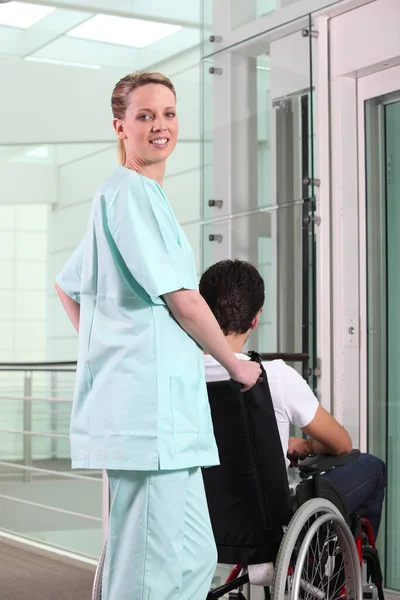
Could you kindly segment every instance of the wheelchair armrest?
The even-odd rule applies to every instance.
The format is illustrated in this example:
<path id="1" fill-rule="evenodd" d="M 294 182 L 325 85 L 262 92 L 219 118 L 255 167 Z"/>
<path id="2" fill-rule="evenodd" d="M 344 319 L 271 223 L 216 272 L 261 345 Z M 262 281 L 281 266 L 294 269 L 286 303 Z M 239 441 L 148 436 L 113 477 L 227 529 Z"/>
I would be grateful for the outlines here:
<path id="1" fill-rule="evenodd" d="M 302 477 L 303 477 L 331 470 L 334 468 L 342 466 L 346 464 L 357 460 L 360 456 L 360 450 L 354 449 L 349 453 L 338 455 L 319 455 L 308 457 L 299 463 L 297 468 L 298 468 Z"/>

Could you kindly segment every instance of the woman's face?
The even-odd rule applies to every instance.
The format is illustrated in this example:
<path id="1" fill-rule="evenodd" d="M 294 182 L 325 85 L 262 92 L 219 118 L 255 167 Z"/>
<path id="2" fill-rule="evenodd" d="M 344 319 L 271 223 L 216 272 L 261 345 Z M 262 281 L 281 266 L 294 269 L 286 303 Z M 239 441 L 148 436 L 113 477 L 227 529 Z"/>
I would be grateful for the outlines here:
<path id="1" fill-rule="evenodd" d="M 124 140 L 128 163 L 148 165 L 166 160 L 175 148 L 178 134 L 178 122 L 176 112 L 176 102 L 174 93 L 168 88 L 161 84 L 148 84 L 134 90 L 130 96 L 130 100 L 124 120 L 114 119 L 114 127 L 119 137 Z"/>

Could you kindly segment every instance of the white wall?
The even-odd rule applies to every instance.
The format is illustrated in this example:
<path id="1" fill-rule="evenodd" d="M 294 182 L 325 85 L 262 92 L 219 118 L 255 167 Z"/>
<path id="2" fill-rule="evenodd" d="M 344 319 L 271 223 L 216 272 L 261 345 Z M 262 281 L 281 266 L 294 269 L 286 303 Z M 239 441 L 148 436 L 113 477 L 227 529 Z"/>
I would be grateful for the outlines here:
<path id="1" fill-rule="evenodd" d="M 45 356 L 46 336 L 46 275 L 48 206 L 39 204 L 27 205 L 0 205 L 0 326 L 1 330 L 0 341 L 0 361 L 44 360 Z"/>
<path id="2" fill-rule="evenodd" d="M 395 64 L 400 64 L 399 51 L 400 39 L 399 34 L 400 12 L 400 3 L 396 0 L 378 0 L 330 20 L 330 53 L 331 75 L 332 80 L 339 76 L 347 76 L 358 77 Z"/>
<path id="3" fill-rule="evenodd" d="M 0 200 L 1 205 L 50 204 L 55 201 L 56 195 L 56 171 L 52 165 L 42 164 L 28 164 L 25 162 L 16 162 L 9 161 L 0 163 L 0 179 L 1 183 Z M 27 221 L 30 220 L 29 215 L 34 215 L 35 211 L 31 211 L 27 210 Z"/>
<path id="4" fill-rule="evenodd" d="M 46 297 L 47 242 L 48 207 L 42 204 L 28 205 L 0 205 L 0 362 L 44 361 L 46 356 L 47 303 Z M 4 373 L 0 376 L 0 395 L 15 399 L 0 399 L 1 428 L 12 430 L 23 430 L 23 404 L 20 398 L 24 395 L 24 373 Z M 8 433 L 0 436 L 0 454 L 1 460 L 21 458 L 23 444 L 22 435 Z M 43 448 L 40 440 L 33 442 L 40 455 Z M 41 419 L 42 414 L 36 410 L 35 419 Z"/>
<path id="5" fill-rule="evenodd" d="M 95 70 L 30 62 L 15 58 L 1 58 L 0 60 L 0 69 L 2 80 L 2 90 L 9 93 L 2 93 L 0 100 L 0 113 L 7 116 L 2 122 L 0 133 L 0 144 L 31 144 L 59 142 L 108 141 L 112 135 L 112 128 L 110 118 L 109 99 L 116 81 L 127 73 L 114 69 Z"/>
<path id="6" fill-rule="evenodd" d="M 77 360 L 77 335 L 65 314 L 54 289 L 54 282 L 57 274 L 85 233 L 93 195 L 97 186 L 109 174 L 116 164 L 116 146 L 99 153 L 95 153 L 62 166 L 58 167 L 58 186 L 57 201 L 49 215 L 48 240 L 48 279 L 47 286 L 48 308 L 48 330 L 47 361 L 62 361 Z"/>

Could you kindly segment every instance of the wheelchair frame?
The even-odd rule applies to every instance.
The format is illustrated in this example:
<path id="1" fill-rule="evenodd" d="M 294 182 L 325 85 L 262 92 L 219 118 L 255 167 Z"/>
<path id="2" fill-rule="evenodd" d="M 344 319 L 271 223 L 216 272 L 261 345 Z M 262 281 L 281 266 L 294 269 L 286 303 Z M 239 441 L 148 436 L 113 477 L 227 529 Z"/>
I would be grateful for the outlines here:
<path id="1" fill-rule="evenodd" d="M 308 479 L 312 486 L 308 486 L 308 491 L 312 490 L 315 495 L 310 499 L 306 500 L 297 505 L 282 542 L 274 566 L 274 577 L 271 594 L 271 587 L 266 587 L 266 600 L 297 600 L 300 596 L 295 596 L 282 589 L 282 583 L 287 573 L 293 575 L 296 569 L 289 565 L 280 564 L 285 539 L 291 536 L 291 531 L 294 522 L 300 520 L 296 516 L 300 509 L 314 500 L 316 513 L 322 513 L 321 521 L 336 520 L 347 536 L 352 555 L 353 565 L 357 562 L 357 573 L 353 570 L 356 583 L 349 597 L 353 600 L 364 598 L 374 598 L 372 587 L 376 587 L 378 600 L 384 600 L 383 581 L 379 558 L 371 525 L 368 520 L 357 513 L 350 519 L 346 513 L 345 504 L 332 498 L 333 502 L 325 499 L 320 495 L 321 487 L 321 471 L 338 467 L 359 457 L 359 451 L 353 450 L 350 454 L 337 457 L 322 457 L 318 456 L 307 459 L 298 465 L 303 481 Z M 245 600 L 242 590 L 244 586 L 250 583 L 247 566 L 238 564 L 234 566 L 224 584 L 210 591 L 206 600 L 217 600 L 228 593 L 230 600 Z M 306 523 L 310 516 L 306 509 L 303 522 L 297 524 L 297 529 L 301 529 Z M 344 585 L 340 595 L 336 596 L 338 600 L 347 598 L 347 591 Z M 298 575 L 297 589 L 299 589 L 300 576 Z M 277 586 L 277 581 L 280 577 L 280 586 Z M 286 554 L 286 562 L 291 559 Z M 319 597 L 316 589 L 315 598 Z M 366 580 L 361 580 L 363 574 Z"/>

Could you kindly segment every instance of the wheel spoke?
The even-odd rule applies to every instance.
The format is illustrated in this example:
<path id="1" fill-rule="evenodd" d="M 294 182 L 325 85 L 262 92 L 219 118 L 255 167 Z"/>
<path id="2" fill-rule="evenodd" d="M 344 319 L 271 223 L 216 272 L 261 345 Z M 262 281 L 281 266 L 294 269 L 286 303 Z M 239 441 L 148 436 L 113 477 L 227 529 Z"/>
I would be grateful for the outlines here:
<path id="1" fill-rule="evenodd" d="M 346 588 L 349 598 L 356 600 L 361 597 L 360 581 L 357 576 L 358 558 L 350 530 L 335 506 L 330 502 L 321 498 L 316 498 L 307 502 L 298 509 L 288 527 L 277 558 L 273 590 L 273 600 L 284 600 L 286 592 L 291 600 L 293 595 L 298 600 L 340 600 L 339 596 Z M 288 573 L 288 564 L 291 568 Z"/>
<path id="2" fill-rule="evenodd" d="M 302 571 L 301 586 L 303 593 L 301 597 L 305 600 L 336 600 L 342 590 L 342 586 L 346 583 L 346 569 L 341 548 L 341 543 L 336 531 L 336 523 L 332 522 L 328 522 L 316 531 L 307 549 Z"/>

